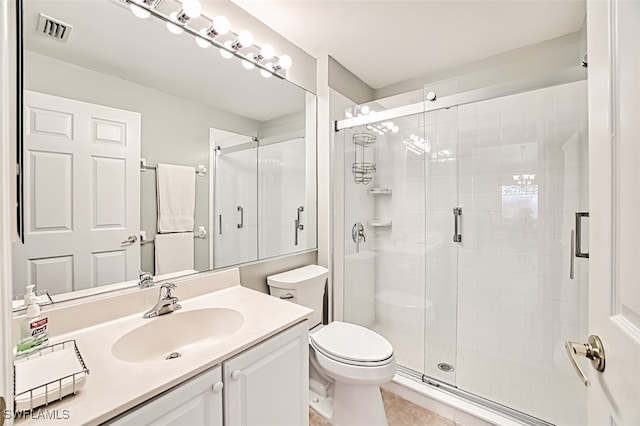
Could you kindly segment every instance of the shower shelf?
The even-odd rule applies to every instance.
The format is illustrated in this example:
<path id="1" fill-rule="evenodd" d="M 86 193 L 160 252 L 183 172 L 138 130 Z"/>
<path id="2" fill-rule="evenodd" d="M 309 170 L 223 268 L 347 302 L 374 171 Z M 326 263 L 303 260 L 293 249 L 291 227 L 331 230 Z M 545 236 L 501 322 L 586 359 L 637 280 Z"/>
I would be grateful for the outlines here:
<path id="1" fill-rule="evenodd" d="M 369 193 L 375 195 L 391 195 L 392 193 L 392 189 L 388 188 L 387 188 L 375 187 L 377 188 L 373 188 L 369 189 Z"/>
<path id="2" fill-rule="evenodd" d="M 367 225 L 371 227 L 391 227 L 392 225 L 392 220 L 382 219 L 371 219 L 367 221 Z"/>

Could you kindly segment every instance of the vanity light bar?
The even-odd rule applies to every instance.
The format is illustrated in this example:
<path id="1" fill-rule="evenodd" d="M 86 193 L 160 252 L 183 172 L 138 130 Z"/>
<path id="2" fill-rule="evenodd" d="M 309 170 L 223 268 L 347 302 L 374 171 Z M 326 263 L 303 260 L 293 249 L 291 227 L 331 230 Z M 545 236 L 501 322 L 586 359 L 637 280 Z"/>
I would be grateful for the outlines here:
<path id="1" fill-rule="evenodd" d="M 206 32 L 201 32 L 188 26 L 188 20 L 184 22 L 174 19 L 162 13 L 155 8 L 157 1 L 139 0 L 118 0 L 123 3 L 148 12 L 149 16 L 153 16 L 163 21 L 168 25 L 174 26 L 195 37 L 198 42 L 204 44 L 208 43 L 220 49 L 224 57 L 230 57 L 234 56 L 245 62 L 247 62 L 259 69 L 264 78 L 273 75 L 280 79 L 286 79 L 286 75 L 279 73 L 280 70 L 286 71 L 291 65 L 291 58 L 287 55 L 283 55 L 279 58 L 274 56 L 270 62 L 265 64 L 261 63 L 259 55 L 263 50 L 260 46 L 254 45 L 259 51 L 256 53 L 252 53 L 245 55 L 239 52 L 240 48 L 234 48 L 234 44 L 228 42 L 224 43 L 217 40 L 213 37 L 210 38 L 206 36 Z M 227 33 L 232 35 L 238 40 L 240 34 L 231 31 Z M 200 15 L 212 22 L 214 21 L 204 15 Z"/>

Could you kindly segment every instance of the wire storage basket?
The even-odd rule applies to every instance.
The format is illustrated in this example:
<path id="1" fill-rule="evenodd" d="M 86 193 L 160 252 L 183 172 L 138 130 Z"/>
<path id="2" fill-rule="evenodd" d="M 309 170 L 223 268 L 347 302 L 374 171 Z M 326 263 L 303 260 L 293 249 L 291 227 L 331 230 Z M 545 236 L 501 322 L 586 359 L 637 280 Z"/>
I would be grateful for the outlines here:
<path id="1" fill-rule="evenodd" d="M 354 179 L 357 184 L 361 183 L 365 185 L 371 182 L 376 171 L 375 156 L 375 149 L 373 149 L 377 140 L 375 135 L 368 133 L 355 133 L 353 136 L 353 142 L 355 146 L 355 158 L 352 164 L 352 171 L 354 174 Z"/>
<path id="2" fill-rule="evenodd" d="M 59 400 L 68 395 L 75 394 L 84 386 L 89 370 L 86 366 L 77 346 L 75 340 L 70 340 L 54 344 L 18 357 L 14 363 L 14 410 L 20 412 L 31 412 L 36 408 Z"/>

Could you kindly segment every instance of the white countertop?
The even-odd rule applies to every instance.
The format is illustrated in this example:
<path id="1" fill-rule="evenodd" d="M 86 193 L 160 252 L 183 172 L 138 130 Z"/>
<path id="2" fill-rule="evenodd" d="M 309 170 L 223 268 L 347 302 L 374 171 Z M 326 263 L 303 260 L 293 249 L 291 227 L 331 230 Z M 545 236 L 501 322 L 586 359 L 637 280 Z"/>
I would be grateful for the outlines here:
<path id="1" fill-rule="evenodd" d="M 118 339 L 129 331 L 159 318 L 143 319 L 142 312 L 56 336 L 49 342 L 52 344 L 66 340 L 75 339 L 86 365 L 90 371 L 85 387 L 75 395 L 40 408 L 51 411 L 56 410 L 62 415 L 62 410 L 68 410 L 68 419 L 63 421 L 64 425 L 98 424 L 110 419 L 212 367 L 269 337 L 309 317 L 313 310 L 237 285 L 182 301 L 182 312 L 194 309 L 221 307 L 235 309 L 244 316 L 244 322 L 234 334 L 221 340 L 191 347 L 182 351 L 182 356 L 176 359 L 139 363 L 121 361 L 112 354 L 111 348 Z M 18 425 L 36 424 L 41 425 L 49 422 L 29 418 L 16 421 Z M 159 339 L 163 336 L 152 336 Z"/>

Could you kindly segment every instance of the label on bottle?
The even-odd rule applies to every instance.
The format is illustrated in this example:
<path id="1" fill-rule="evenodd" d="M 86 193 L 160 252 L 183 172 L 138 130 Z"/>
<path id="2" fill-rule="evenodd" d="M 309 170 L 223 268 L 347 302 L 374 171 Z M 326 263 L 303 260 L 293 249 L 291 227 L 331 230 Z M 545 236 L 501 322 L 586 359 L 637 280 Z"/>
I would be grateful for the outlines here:
<path id="1" fill-rule="evenodd" d="M 31 336 L 34 337 L 38 336 L 46 332 L 48 322 L 48 318 L 41 318 L 41 319 L 34 321 L 29 324 L 29 327 L 31 332 Z"/>

